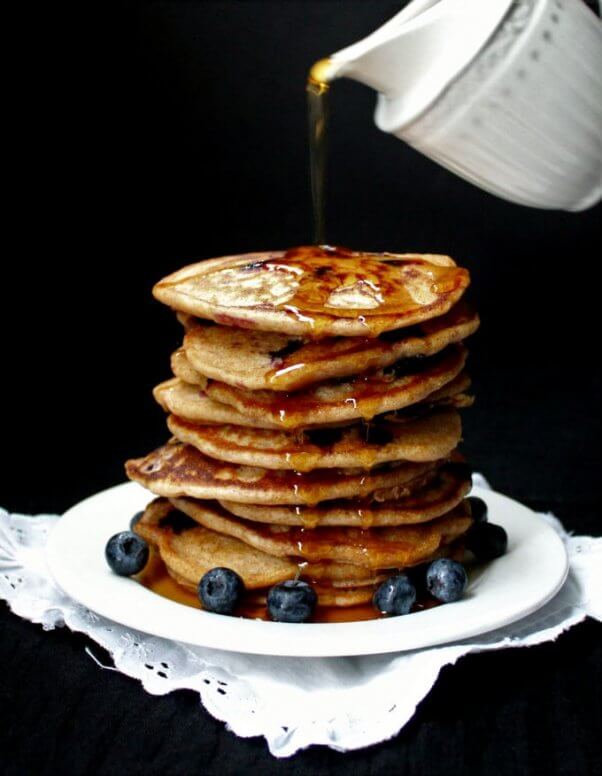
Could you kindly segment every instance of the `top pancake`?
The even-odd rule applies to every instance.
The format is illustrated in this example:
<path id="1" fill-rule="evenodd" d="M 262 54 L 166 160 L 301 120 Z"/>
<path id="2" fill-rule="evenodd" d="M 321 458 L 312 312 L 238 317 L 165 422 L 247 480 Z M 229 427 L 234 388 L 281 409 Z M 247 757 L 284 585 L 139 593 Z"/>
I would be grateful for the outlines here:
<path id="1" fill-rule="evenodd" d="M 193 318 L 186 321 L 187 332 L 184 338 L 184 355 L 180 349 L 172 358 L 172 370 L 186 382 L 200 384 L 205 376 L 239 387 L 255 390 L 292 391 L 316 382 L 352 375 L 388 366 L 403 358 L 433 355 L 452 343 L 458 342 L 475 332 L 479 324 L 478 316 L 461 300 L 447 314 L 411 327 L 384 334 L 376 338 L 328 338 L 315 342 L 271 332 L 264 332 L 219 325 Z"/>
<path id="2" fill-rule="evenodd" d="M 239 328 L 248 328 L 318 339 L 329 336 L 375 337 L 382 332 L 408 326 L 443 315 L 459 300 L 470 282 L 468 271 L 457 267 L 449 257 L 432 254 L 368 254 L 320 246 L 222 257 L 190 265 L 161 280 L 152 290 L 156 298 L 176 310 Z"/>

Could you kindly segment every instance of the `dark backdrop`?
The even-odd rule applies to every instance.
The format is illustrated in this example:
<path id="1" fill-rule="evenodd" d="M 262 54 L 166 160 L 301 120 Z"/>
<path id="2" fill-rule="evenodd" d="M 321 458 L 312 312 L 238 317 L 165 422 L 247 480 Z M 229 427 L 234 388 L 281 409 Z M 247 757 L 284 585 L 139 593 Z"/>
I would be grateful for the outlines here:
<path id="1" fill-rule="evenodd" d="M 311 238 L 304 87 L 311 62 L 365 35 L 399 10 L 398 2 L 350 0 L 171 2 L 82 5 L 76 16 L 48 6 L 32 20 L 25 8 L 16 12 L 24 32 L 16 68 L 23 81 L 12 123 L 16 137 L 10 154 L 19 167 L 11 197 L 9 233 L 17 239 L 4 261 L 4 435 L 6 442 L 0 504 L 25 512 L 62 511 L 81 498 L 123 479 L 123 461 L 165 440 L 164 417 L 151 398 L 151 387 L 169 374 L 169 356 L 181 335 L 172 315 L 150 297 L 152 283 L 186 262 L 215 255 L 307 243 Z M 599 534 L 599 309 L 600 208 L 576 214 L 532 210 L 501 201 L 459 179 L 373 126 L 374 93 L 352 82 L 340 81 L 333 87 L 327 223 L 327 241 L 356 248 L 448 253 L 470 269 L 483 328 L 470 345 L 477 403 L 465 416 L 465 451 L 496 488 L 539 509 L 555 510 L 572 530 Z M 516 655 L 471 659 L 457 679 L 446 679 L 399 741 L 354 757 L 357 765 L 405 763 L 438 774 L 442 760 L 428 754 L 427 737 L 435 753 L 449 752 L 454 725 L 447 716 L 452 695 L 491 681 L 493 702 L 471 694 L 462 713 L 462 735 L 482 734 L 479 719 L 498 727 L 501 738 L 472 753 L 472 770 L 495 762 L 499 772 L 537 772 L 538 763 L 558 771 L 573 758 L 574 773 L 588 771 L 597 753 L 595 683 L 595 627 L 589 624 L 551 646 Z M 148 700 L 135 684 L 88 666 L 76 637 L 44 633 L 1 612 L 6 621 L 4 699 L 18 705 L 11 742 L 17 753 L 15 762 L 43 769 L 28 746 L 29 711 L 39 700 L 30 674 L 38 660 L 80 694 L 82 681 L 93 696 L 108 686 L 120 705 L 152 715 L 148 736 L 161 736 L 161 708 L 210 733 L 222 749 L 211 765 L 265 763 L 261 742 L 238 742 L 196 707 L 186 695 Z M 86 746 L 85 726 L 71 732 L 59 723 L 54 765 Z M 335 755 L 316 754 L 296 762 L 315 768 L 345 763 Z M 190 767 L 203 761 L 209 742 L 200 733 L 186 760 Z M 49 685 L 47 707 L 34 722 L 61 719 Z M 511 746 L 527 727 L 530 718 L 530 751 L 516 753 Z M 455 743 L 454 767 L 466 767 L 467 750 Z M 22 684 L 13 658 L 24 648 L 32 653 L 21 662 Z M 550 681 L 532 679 L 542 663 L 550 667 Z M 569 680 L 554 670 L 558 662 L 575 672 Z M 545 704 L 557 710 L 548 718 L 535 716 Z M 509 670 L 515 678 L 506 686 L 499 677 Z"/>
<path id="2" fill-rule="evenodd" d="M 60 38 L 69 56 L 57 46 L 50 64 L 37 62 L 48 104 L 35 111 L 22 179 L 24 226 L 16 256 L 6 257 L 12 281 L 5 288 L 10 372 L 16 377 L 6 385 L 6 419 L 17 463 L 3 483 L 2 504 L 21 511 L 63 510 L 80 497 L 123 478 L 122 461 L 165 438 L 163 416 L 150 397 L 150 388 L 169 373 L 168 359 L 181 334 L 171 314 L 151 299 L 151 284 L 187 261 L 222 254 L 307 243 L 311 238 L 304 83 L 311 62 L 364 35 L 396 12 L 396 2 L 295 2 L 172 2 L 128 3 L 110 19 L 89 14 Z M 483 326 L 471 345 L 478 404 L 466 417 L 466 450 L 498 487 L 521 499 L 529 496 L 551 506 L 568 493 L 581 501 L 591 490 L 591 463 L 600 421 L 595 402 L 600 361 L 591 352 L 599 308 L 599 208 L 576 214 L 525 208 L 502 201 L 461 180 L 373 125 L 374 92 L 346 79 L 333 86 L 327 240 L 356 248 L 448 253 L 470 269 Z M 23 460 L 33 445 L 43 460 L 32 481 Z M 546 468 L 549 474 L 533 491 L 532 467 Z M 9 303 L 18 302 L 20 312 L 16 321 Z"/>

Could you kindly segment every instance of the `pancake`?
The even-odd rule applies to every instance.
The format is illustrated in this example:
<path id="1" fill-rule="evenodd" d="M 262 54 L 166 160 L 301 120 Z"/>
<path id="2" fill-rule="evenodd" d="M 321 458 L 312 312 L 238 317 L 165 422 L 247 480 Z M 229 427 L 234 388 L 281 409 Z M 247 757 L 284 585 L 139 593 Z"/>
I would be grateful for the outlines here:
<path id="1" fill-rule="evenodd" d="M 194 385 L 202 389 L 206 386 L 207 378 L 195 369 L 187 357 L 184 348 L 179 348 L 172 354 L 170 363 L 173 374 L 185 383 Z"/>
<path id="2" fill-rule="evenodd" d="M 313 506 L 261 506 L 224 501 L 220 502 L 224 509 L 236 516 L 255 522 L 310 528 L 321 526 L 343 526 L 363 528 L 394 526 L 427 522 L 445 514 L 458 505 L 471 489 L 471 478 L 469 468 L 464 464 L 449 463 L 443 466 L 424 486 L 397 500 L 377 502 L 369 498 L 360 500 L 354 499 L 335 500 Z"/>
<path id="3" fill-rule="evenodd" d="M 462 371 L 468 353 L 462 345 L 456 344 L 433 356 L 425 358 L 403 359 L 387 368 L 349 378 L 344 381 L 329 381 L 291 394 L 269 391 L 250 391 L 212 380 L 207 383 L 206 392 L 210 398 L 233 407 L 243 415 L 262 425 L 277 424 L 284 428 L 296 428 L 322 424 L 339 423 L 361 418 L 368 420 L 381 413 L 399 409 L 422 401 L 456 377 Z"/>
<path id="4" fill-rule="evenodd" d="M 243 415 L 232 407 L 210 399 L 199 386 L 195 386 L 185 382 L 178 378 L 173 378 L 160 384 L 153 389 L 153 395 L 156 401 L 164 410 L 194 423 L 213 424 L 233 424 L 246 427 L 279 428 L 278 424 L 270 423 L 263 424 Z"/>
<path id="5" fill-rule="evenodd" d="M 357 424 L 326 429 L 320 428 L 294 433 L 273 430 L 249 428 L 228 424 L 216 426 L 192 424 L 172 414 L 168 419 L 168 426 L 172 434 L 182 442 L 193 446 L 208 456 L 223 461 L 272 469 L 287 469 L 304 472 L 318 468 L 342 468 L 357 467 L 368 468 L 392 461 L 402 460 L 418 462 L 436 460 L 448 456 L 457 445 L 461 436 L 461 419 L 455 409 L 442 409 L 405 421 L 399 418 L 367 425 Z"/>
<path id="6" fill-rule="evenodd" d="M 158 404 L 166 411 L 192 423 L 201 424 L 228 424 L 254 428 L 281 429 L 280 423 L 264 422 L 246 416 L 230 406 L 210 399 L 201 388 L 184 382 L 176 377 L 159 384 L 153 390 L 153 395 Z M 424 401 L 409 408 L 389 413 L 384 417 L 406 417 L 409 411 L 412 416 L 417 412 L 422 412 L 427 408 L 437 406 L 460 408 L 471 406 L 474 398 L 464 392 L 470 387 L 470 379 L 466 373 L 462 373 L 440 389 L 430 394 Z M 342 424 L 321 424 L 329 427 Z"/>
<path id="7" fill-rule="evenodd" d="M 444 516 L 423 524 L 369 529 L 365 530 L 347 527 L 317 528 L 311 530 L 276 525 L 255 523 L 235 517 L 221 508 L 210 505 L 206 502 L 185 498 L 172 498 L 171 502 L 178 509 L 205 527 L 222 534 L 236 538 L 266 553 L 280 557 L 297 556 L 309 561 L 333 561 L 377 569 L 406 567 L 424 562 L 442 547 L 450 543 L 466 532 L 472 522 L 468 507 L 463 503 Z"/>
<path id="8" fill-rule="evenodd" d="M 153 289 L 154 296 L 175 310 L 238 328 L 249 328 L 317 339 L 326 336 L 374 337 L 384 331 L 405 327 L 443 315 L 459 300 L 470 282 L 468 270 L 457 267 L 450 257 L 431 254 L 370 254 L 313 246 L 286 251 L 274 251 L 222 257 L 189 265 L 161 280 Z"/>
<path id="9" fill-rule="evenodd" d="M 474 397 L 466 392 L 470 387 L 471 380 L 468 374 L 463 371 L 452 380 L 441 388 L 432 393 L 422 402 L 417 405 L 395 411 L 391 415 L 388 413 L 383 416 L 386 420 L 392 417 L 405 417 L 412 414 L 417 411 L 421 412 L 428 407 L 452 407 L 458 409 L 469 407 L 474 403 Z"/>
<path id="10" fill-rule="evenodd" d="M 269 555 L 229 536 L 216 533 L 192 521 L 192 527 L 178 528 L 178 521 L 169 522 L 175 508 L 166 500 L 158 499 L 150 503 L 143 516 L 133 530 L 156 547 L 170 574 L 181 584 L 195 591 L 202 576 L 213 567 L 224 566 L 232 569 L 240 575 L 248 589 L 266 587 L 294 577 L 298 571 L 298 564 L 283 558 Z"/>
<path id="11" fill-rule="evenodd" d="M 453 343 L 459 342 L 476 331 L 479 324 L 478 316 L 461 301 L 444 316 L 418 324 L 410 328 L 396 330 L 375 338 L 329 338 L 317 341 L 310 341 L 272 332 L 262 332 L 218 325 L 189 317 L 184 319 L 187 332 L 184 338 L 184 348 L 187 365 L 182 363 L 181 350 L 177 351 L 179 360 L 172 364 L 173 372 L 187 382 L 201 383 L 206 376 L 231 385 L 252 390 L 293 391 L 319 381 L 352 375 L 388 366 L 402 358 L 433 355 Z"/>
<path id="12" fill-rule="evenodd" d="M 413 482 L 438 468 L 439 462 L 412 463 L 406 462 L 388 464 L 368 472 L 355 469 L 322 469 L 302 474 L 289 471 L 272 470 L 220 462 L 206 456 L 191 446 L 173 441 L 143 457 L 126 462 L 127 476 L 157 495 L 168 497 L 187 496 L 202 499 L 216 499 L 255 504 L 315 504 L 324 500 L 373 494 L 376 499 L 381 492 L 387 496 L 393 491 L 399 495 L 411 492 Z"/>
<path id="13" fill-rule="evenodd" d="M 143 516 L 134 528 L 135 532 L 155 547 L 171 577 L 183 587 L 195 593 L 201 578 L 210 569 L 221 566 L 232 569 L 241 576 L 247 590 L 261 590 L 288 579 L 293 579 L 300 574 L 318 582 L 317 590 L 321 603 L 325 605 L 352 605 L 359 598 L 371 597 L 372 589 L 363 590 L 383 578 L 369 569 L 345 564 L 309 564 L 267 554 L 235 538 L 215 532 L 200 525 L 180 512 L 166 499 L 156 499 L 148 505 Z M 265 594 L 260 594 L 256 599 L 265 601 Z"/>
<path id="14" fill-rule="evenodd" d="M 209 320 L 203 320 L 196 317 L 187 313 L 176 311 L 176 317 L 179 323 L 182 325 L 186 332 L 203 322 L 208 325 L 214 325 L 214 322 Z"/>

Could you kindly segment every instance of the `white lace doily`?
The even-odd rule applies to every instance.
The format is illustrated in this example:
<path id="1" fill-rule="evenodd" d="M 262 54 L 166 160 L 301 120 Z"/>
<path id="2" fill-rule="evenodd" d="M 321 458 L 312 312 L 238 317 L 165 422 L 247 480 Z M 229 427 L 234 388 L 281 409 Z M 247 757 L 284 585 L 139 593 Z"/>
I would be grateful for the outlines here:
<path id="1" fill-rule="evenodd" d="M 602 620 L 602 539 L 569 536 L 555 516 L 542 516 L 555 528 L 566 543 L 570 559 L 570 573 L 562 590 L 538 612 L 505 628 L 466 641 L 399 654 L 326 659 L 262 657 L 195 647 L 133 631 L 98 615 L 63 594 L 51 580 L 43 554 L 48 534 L 59 517 L 54 515 L 24 516 L 0 511 L 0 593 L 15 614 L 50 629 L 63 625 L 84 633 L 111 653 L 115 666 L 102 666 L 139 679 L 148 693 L 163 694 L 182 688 L 197 690 L 206 709 L 239 736 L 264 736 L 273 755 L 284 758 L 312 744 L 321 744 L 343 751 L 365 747 L 394 736 L 412 717 L 416 707 L 434 685 L 441 668 L 468 653 L 518 646 L 528 646 L 555 639 L 560 633 L 589 616 Z M 484 480 L 475 474 L 475 482 L 486 487 Z M 91 658 L 101 665 L 91 650 L 85 648 Z"/>

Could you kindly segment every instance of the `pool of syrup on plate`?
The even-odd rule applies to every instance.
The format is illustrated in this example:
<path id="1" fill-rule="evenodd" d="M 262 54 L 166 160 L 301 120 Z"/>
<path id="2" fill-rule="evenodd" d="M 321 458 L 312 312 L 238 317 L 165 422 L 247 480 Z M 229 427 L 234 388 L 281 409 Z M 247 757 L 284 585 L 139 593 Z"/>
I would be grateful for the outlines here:
<path id="1" fill-rule="evenodd" d="M 156 594 L 180 604 L 199 609 L 203 609 L 196 593 L 177 583 L 169 574 L 162 560 L 156 552 L 152 552 L 147 566 L 140 574 L 135 577 L 138 582 Z M 382 615 L 369 603 L 346 607 L 318 606 L 315 611 L 311 622 L 322 623 L 333 623 L 352 622 L 382 619 Z M 246 600 L 235 610 L 234 615 L 248 619 L 263 620 L 270 620 L 265 603 L 259 602 L 252 592 L 248 592 Z M 439 604 L 435 599 L 425 597 L 416 602 L 413 611 L 418 611 L 431 608 Z"/>

